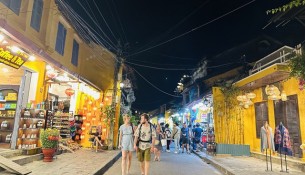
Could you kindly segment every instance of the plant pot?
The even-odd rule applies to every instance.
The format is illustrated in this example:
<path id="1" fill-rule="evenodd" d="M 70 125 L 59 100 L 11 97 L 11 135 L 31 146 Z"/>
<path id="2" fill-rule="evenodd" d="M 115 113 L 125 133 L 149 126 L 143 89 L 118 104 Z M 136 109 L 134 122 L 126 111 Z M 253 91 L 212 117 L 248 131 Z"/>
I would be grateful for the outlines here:
<path id="1" fill-rule="evenodd" d="M 44 157 L 43 161 L 46 162 L 52 162 L 54 153 L 55 153 L 55 149 L 53 148 L 43 148 L 42 151 L 44 155 Z"/>

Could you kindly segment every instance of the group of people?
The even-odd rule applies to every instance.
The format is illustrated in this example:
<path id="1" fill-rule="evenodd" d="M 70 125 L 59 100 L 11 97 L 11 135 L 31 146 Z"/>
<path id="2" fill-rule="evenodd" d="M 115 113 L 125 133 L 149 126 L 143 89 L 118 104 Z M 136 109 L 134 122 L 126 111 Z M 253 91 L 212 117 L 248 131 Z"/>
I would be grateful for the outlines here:
<path id="1" fill-rule="evenodd" d="M 184 148 L 186 148 L 186 152 L 190 154 L 190 144 L 193 143 L 193 149 L 196 150 L 196 145 L 200 143 L 203 130 L 199 126 L 199 124 L 196 124 L 196 128 L 186 127 L 188 126 L 184 123 L 182 128 L 179 127 L 178 123 L 174 123 L 172 131 L 169 127 L 169 124 L 155 126 L 149 122 L 149 116 L 145 113 L 141 115 L 141 119 L 139 125 L 135 126 L 130 123 L 130 117 L 127 113 L 123 116 L 124 124 L 120 125 L 119 147 L 122 151 L 122 175 L 127 175 L 130 171 L 132 156 L 132 152 L 136 150 L 137 158 L 140 163 L 141 173 L 143 175 L 148 175 L 151 157 L 151 153 L 155 153 L 154 161 L 160 161 L 161 152 L 163 151 L 163 147 L 166 147 L 166 152 L 170 152 L 170 145 L 173 140 L 175 147 L 175 153 L 179 153 L 180 147 L 182 148 L 182 153 L 184 153 Z"/>

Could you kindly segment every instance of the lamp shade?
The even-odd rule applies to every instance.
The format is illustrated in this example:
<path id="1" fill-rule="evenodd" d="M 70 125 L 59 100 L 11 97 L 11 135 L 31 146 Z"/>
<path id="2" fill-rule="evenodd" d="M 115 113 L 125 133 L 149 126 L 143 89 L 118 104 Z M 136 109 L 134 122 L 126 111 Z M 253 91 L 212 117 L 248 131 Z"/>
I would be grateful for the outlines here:
<path id="1" fill-rule="evenodd" d="M 75 92 L 76 91 L 71 88 L 67 88 L 65 91 L 66 95 L 70 97 L 70 96 L 74 95 Z"/>

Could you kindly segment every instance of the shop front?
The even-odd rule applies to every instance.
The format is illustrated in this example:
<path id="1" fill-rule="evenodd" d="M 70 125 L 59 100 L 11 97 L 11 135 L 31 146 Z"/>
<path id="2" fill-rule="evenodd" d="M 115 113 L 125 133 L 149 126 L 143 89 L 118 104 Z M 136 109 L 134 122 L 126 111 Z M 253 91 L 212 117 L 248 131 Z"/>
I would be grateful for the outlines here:
<path id="1" fill-rule="evenodd" d="M 299 87 L 298 79 L 289 77 L 290 72 L 289 67 L 285 64 L 293 50 L 292 48 L 284 47 L 275 52 L 258 61 L 265 64 L 259 64 L 263 66 L 267 65 L 251 75 L 235 83 L 240 92 L 236 97 L 232 98 L 230 103 L 232 107 L 231 109 L 225 108 L 223 101 L 224 101 L 220 88 L 213 88 L 213 94 L 218 104 L 215 120 L 217 136 L 219 134 L 216 138 L 218 142 L 234 144 L 243 144 L 250 145 L 250 151 L 253 153 L 260 153 L 264 150 L 276 151 L 279 155 L 283 155 L 304 159 L 304 154 L 300 147 L 305 137 L 305 120 L 304 116 L 305 108 L 304 109 L 305 96 L 302 87 Z M 274 147 L 265 147 L 262 139 L 265 127 L 269 128 L 272 134 L 275 138 Z M 278 137 L 281 132 L 285 132 L 285 145 L 283 145 L 282 137 Z M 227 131 L 231 131 L 230 140 L 226 140 Z M 228 115 L 235 116 L 236 122 L 227 117 Z M 233 127 L 229 128 L 224 125 L 225 122 Z M 273 65 L 268 63 L 273 61 Z"/>

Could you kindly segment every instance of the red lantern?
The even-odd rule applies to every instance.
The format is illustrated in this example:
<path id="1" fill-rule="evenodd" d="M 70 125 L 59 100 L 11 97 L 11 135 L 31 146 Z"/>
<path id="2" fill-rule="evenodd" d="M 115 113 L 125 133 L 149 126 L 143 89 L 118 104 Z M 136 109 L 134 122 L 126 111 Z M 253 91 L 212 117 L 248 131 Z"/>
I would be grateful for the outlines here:
<path id="1" fill-rule="evenodd" d="M 71 88 L 69 88 L 65 90 L 66 95 L 70 97 L 70 96 L 74 95 L 75 92 L 76 91 Z"/>

